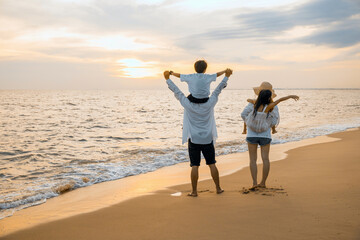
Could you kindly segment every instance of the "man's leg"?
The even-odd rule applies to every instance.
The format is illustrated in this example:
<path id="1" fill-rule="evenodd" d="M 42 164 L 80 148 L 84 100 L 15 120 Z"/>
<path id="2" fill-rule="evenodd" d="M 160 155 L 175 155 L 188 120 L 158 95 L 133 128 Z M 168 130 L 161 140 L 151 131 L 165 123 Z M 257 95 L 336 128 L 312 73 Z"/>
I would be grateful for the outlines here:
<path id="1" fill-rule="evenodd" d="M 198 169 L 200 165 L 201 157 L 201 147 L 197 144 L 192 143 L 190 139 L 189 138 L 188 145 L 188 149 L 190 161 L 190 166 L 192 167 L 191 172 L 192 192 L 187 196 L 197 197 L 198 193 L 197 193 L 198 173 Z"/>
<path id="2" fill-rule="evenodd" d="M 209 165 L 208 165 L 210 169 L 211 175 L 216 186 L 216 190 L 219 195 L 221 193 L 225 191 L 222 188 L 221 190 L 220 184 L 219 173 L 217 168 L 215 164 L 211 164 Z"/>
<path id="3" fill-rule="evenodd" d="M 253 180 L 253 184 L 252 188 L 255 188 L 257 185 L 257 163 L 256 165 L 257 157 L 257 150 L 258 144 L 252 144 L 248 143 L 248 147 L 250 162 L 250 167 L 251 175 Z"/>
<path id="4" fill-rule="evenodd" d="M 211 175 L 216 186 L 216 190 L 218 194 L 219 194 L 225 191 L 221 189 L 220 184 L 219 173 L 217 168 L 215 164 L 216 163 L 215 156 L 215 148 L 213 144 L 213 142 L 212 142 L 209 144 L 202 145 L 202 152 L 206 161 L 206 163 L 209 167 L 210 169 Z"/>
<path id="5" fill-rule="evenodd" d="M 191 196 L 195 197 L 198 196 L 197 190 L 198 176 L 198 170 L 199 166 L 192 166 L 191 175 L 192 188 L 192 192 L 188 195 Z"/>

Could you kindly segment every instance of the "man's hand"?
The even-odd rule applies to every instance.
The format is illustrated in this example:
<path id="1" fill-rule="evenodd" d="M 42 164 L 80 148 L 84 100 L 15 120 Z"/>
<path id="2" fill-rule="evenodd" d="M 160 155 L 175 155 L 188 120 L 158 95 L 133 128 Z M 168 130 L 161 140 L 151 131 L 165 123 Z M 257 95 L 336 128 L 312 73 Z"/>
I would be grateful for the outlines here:
<path id="1" fill-rule="evenodd" d="M 170 72 L 168 71 L 164 71 L 164 74 L 163 72 L 165 80 L 168 80 L 170 75 Z"/>
<path id="2" fill-rule="evenodd" d="M 230 77 L 231 74 L 232 76 L 233 71 L 232 70 L 228 68 L 227 70 L 226 68 L 225 75 L 226 77 Z"/>

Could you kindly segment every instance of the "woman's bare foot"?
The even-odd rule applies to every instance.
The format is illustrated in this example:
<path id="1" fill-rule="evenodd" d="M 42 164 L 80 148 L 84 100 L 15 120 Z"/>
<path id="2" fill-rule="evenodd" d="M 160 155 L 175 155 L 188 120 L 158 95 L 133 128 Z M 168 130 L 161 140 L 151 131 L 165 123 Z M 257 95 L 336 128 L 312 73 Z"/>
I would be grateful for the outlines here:
<path id="1" fill-rule="evenodd" d="M 254 191 L 255 191 L 258 186 L 259 185 L 253 185 L 253 186 L 249 188 L 249 190 Z"/>
<path id="2" fill-rule="evenodd" d="M 197 197 L 198 195 L 198 194 L 193 192 L 186 195 L 192 197 Z"/>
<path id="3" fill-rule="evenodd" d="M 224 192 L 224 190 L 220 188 L 221 189 L 217 189 L 217 194 L 220 194 Z"/>
<path id="4" fill-rule="evenodd" d="M 266 185 L 264 184 L 258 184 L 257 187 L 262 188 L 266 188 Z"/>

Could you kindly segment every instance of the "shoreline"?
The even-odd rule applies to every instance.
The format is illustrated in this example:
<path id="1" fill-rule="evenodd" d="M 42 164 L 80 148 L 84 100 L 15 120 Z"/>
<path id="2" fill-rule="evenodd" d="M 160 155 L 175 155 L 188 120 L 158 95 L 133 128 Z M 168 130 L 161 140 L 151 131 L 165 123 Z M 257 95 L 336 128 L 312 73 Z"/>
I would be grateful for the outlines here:
<path id="1" fill-rule="evenodd" d="M 162 168 L 155 171 L 140 175 L 125 178 L 113 181 L 96 184 L 85 188 L 78 189 L 48 200 L 46 203 L 28 208 L 15 213 L 13 216 L 0 220 L 0 237 L 5 235 L 36 226 L 40 224 L 85 214 L 104 209 L 135 198 L 155 194 L 160 191 L 170 191 L 175 194 L 177 192 L 172 191 L 173 187 L 182 184 L 187 184 L 184 188 L 190 189 L 189 167 L 187 162 L 171 166 Z M 324 143 L 330 143 L 340 140 L 336 138 L 327 136 L 321 136 L 313 138 L 299 141 L 273 145 L 271 151 L 271 162 L 286 159 L 288 150 Z M 224 155 L 217 157 L 219 171 L 221 177 L 227 176 L 240 171 L 248 166 L 248 153 L 246 152 Z M 200 177 L 199 181 L 204 181 L 211 178 L 208 170 L 203 163 L 200 169 Z M 359 128 L 354 128 L 343 132 L 359 131 Z M 250 186 L 251 180 L 249 177 L 248 182 L 248 186 Z"/>

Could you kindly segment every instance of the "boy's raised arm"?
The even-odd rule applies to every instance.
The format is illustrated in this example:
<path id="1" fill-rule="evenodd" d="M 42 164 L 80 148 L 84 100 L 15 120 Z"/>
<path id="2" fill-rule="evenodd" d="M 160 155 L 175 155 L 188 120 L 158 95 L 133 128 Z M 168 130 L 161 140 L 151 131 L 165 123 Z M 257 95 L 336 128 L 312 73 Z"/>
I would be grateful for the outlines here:
<path id="1" fill-rule="evenodd" d="M 172 71 L 168 72 L 171 74 L 169 75 L 172 75 L 176 77 L 180 78 L 180 73 L 175 73 Z"/>
<path id="2" fill-rule="evenodd" d="M 217 77 L 218 77 L 224 74 L 227 70 L 228 69 L 224 70 L 219 72 L 217 72 Z"/>

